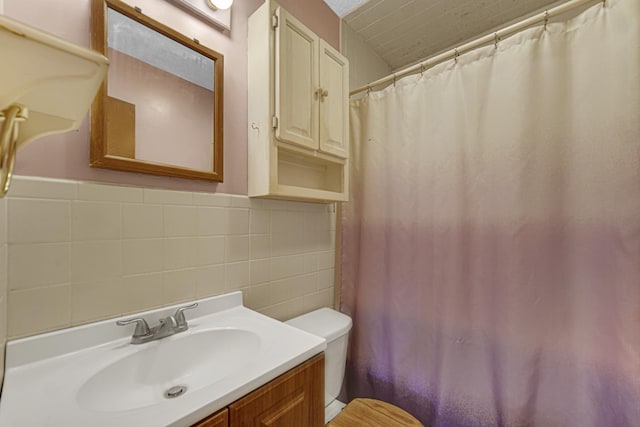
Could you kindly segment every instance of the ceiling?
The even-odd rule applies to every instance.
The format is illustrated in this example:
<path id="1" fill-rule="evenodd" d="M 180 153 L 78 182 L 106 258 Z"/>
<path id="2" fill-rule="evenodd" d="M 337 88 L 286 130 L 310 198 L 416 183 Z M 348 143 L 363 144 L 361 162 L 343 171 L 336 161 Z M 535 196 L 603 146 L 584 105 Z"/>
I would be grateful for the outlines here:
<path id="1" fill-rule="evenodd" d="M 395 70 L 414 63 L 479 36 L 493 31 L 524 16 L 543 10 L 553 4 L 557 4 L 558 0 L 370 0 L 348 14 L 343 19 L 371 48 Z"/>

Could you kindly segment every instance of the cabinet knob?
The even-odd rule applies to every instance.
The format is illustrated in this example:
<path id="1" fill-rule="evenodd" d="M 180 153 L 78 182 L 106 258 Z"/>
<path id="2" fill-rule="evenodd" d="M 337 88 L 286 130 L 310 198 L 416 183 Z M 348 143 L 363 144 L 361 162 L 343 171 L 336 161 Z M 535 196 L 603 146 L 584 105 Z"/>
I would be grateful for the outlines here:
<path id="1" fill-rule="evenodd" d="M 319 97 L 323 99 L 328 96 L 328 92 L 327 90 L 322 88 L 318 88 L 315 93 L 317 98 L 318 97 Z"/>

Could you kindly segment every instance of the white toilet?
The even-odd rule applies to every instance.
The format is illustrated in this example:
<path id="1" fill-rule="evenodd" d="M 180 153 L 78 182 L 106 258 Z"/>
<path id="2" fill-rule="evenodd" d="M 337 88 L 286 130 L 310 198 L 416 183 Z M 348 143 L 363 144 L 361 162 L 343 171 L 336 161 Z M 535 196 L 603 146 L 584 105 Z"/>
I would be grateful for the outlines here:
<path id="1" fill-rule="evenodd" d="M 326 307 L 317 310 L 292 319 L 285 323 L 326 339 L 327 345 L 325 352 L 325 425 L 341 412 L 345 404 L 337 400 L 344 378 L 348 340 L 348 335 L 352 325 L 351 317 Z"/>
<path id="2" fill-rule="evenodd" d="M 347 405 L 337 400 L 344 379 L 348 342 L 348 337 L 352 324 L 351 317 L 329 308 L 322 308 L 292 319 L 285 323 L 326 339 L 327 345 L 325 352 L 325 423 L 330 427 L 366 427 L 383 425 L 387 427 L 424 427 L 422 423 L 402 409 L 389 403 L 374 399 L 362 398 L 355 399 Z"/>

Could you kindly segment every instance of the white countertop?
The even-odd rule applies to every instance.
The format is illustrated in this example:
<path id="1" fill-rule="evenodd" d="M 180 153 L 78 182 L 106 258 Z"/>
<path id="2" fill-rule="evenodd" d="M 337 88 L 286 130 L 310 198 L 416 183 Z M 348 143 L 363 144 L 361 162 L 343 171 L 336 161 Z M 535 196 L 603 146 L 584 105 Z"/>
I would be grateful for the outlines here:
<path id="1" fill-rule="evenodd" d="M 224 407 L 326 349 L 325 340 L 243 307 L 241 292 L 235 292 L 221 296 L 200 300 L 198 308 L 186 312 L 190 330 L 160 340 L 138 345 L 129 344 L 133 326 L 123 327 L 115 326 L 118 318 L 8 342 L 7 347 L 6 370 L 0 406 L 0 427 L 57 426 L 122 426 L 150 427 L 167 426 L 189 426 Z M 242 354 L 241 368 L 228 373 L 219 371 L 212 383 L 203 380 L 203 375 L 195 365 L 193 371 L 180 377 L 181 384 L 188 387 L 187 392 L 180 397 L 142 404 L 146 385 L 143 378 L 118 377 L 108 377 L 110 365 L 142 351 L 138 356 L 162 354 L 163 348 L 176 348 L 175 340 L 188 344 L 193 335 L 201 334 L 196 339 L 206 336 L 210 330 L 239 330 L 258 337 L 252 341 L 251 354 Z M 186 303 L 125 317 L 144 317 L 152 326 L 160 318 L 171 314 Z M 104 395 L 104 408 L 99 397 L 97 404 L 90 404 L 85 391 L 88 383 L 105 380 L 105 391 L 97 390 Z M 110 407 L 120 396 L 110 399 L 108 392 L 121 383 L 125 401 L 129 393 L 137 393 L 130 409 L 123 405 Z M 174 357 L 169 362 L 169 372 L 175 367 L 182 371 L 190 369 L 184 362 L 192 359 L 193 353 L 185 344 L 185 355 Z M 207 345 L 215 348 L 215 342 Z M 132 390 L 132 384 L 139 388 Z"/>

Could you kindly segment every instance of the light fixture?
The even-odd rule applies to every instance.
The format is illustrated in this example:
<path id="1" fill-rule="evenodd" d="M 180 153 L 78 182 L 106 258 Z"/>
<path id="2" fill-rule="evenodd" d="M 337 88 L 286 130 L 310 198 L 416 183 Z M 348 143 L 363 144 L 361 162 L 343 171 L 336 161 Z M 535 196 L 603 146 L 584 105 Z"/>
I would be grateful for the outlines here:
<path id="1" fill-rule="evenodd" d="M 233 2 L 233 0 L 206 0 L 207 4 L 211 9 L 216 10 L 224 10 L 228 9 L 232 6 Z"/>
<path id="2" fill-rule="evenodd" d="M 173 3 L 206 22 L 227 31 L 231 31 L 231 7 L 234 0 L 167 0 Z"/>
<path id="3" fill-rule="evenodd" d="M 105 76 L 108 65 L 107 58 L 96 52 L 74 44 L 4 16 L 0 14 L 0 42 L 3 64 L 0 68 L 0 198 L 5 195 L 9 187 L 17 149 L 42 136 L 75 130 L 79 128 Z"/>

